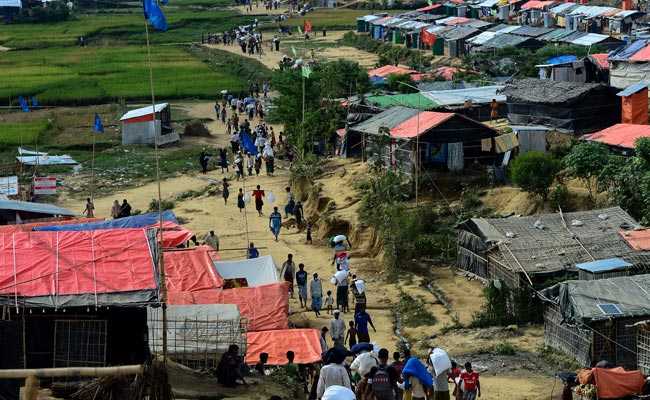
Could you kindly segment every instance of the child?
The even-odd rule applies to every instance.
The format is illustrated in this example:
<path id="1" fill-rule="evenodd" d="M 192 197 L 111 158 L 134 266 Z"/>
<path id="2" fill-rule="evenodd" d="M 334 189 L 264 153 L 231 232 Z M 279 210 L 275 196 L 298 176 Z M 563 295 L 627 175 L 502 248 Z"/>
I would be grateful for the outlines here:
<path id="1" fill-rule="evenodd" d="M 267 371 L 266 369 L 266 365 L 268 361 L 268 353 L 264 352 L 260 354 L 260 358 L 258 363 L 255 365 L 255 369 L 257 373 L 263 376 L 266 375 Z"/>
<path id="2" fill-rule="evenodd" d="M 327 313 L 330 314 L 332 314 L 333 310 L 334 299 L 333 299 L 331 290 L 328 290 L 327 292 L 327 296 L 325 300 L 325 305 L 327 309 Z"/>
<path id="3" fill-rule="evenodd" d="M 357 332 L 355 326 L 354 321 L 349 321 L 349 326 L 344 343 L 348 342 L 348 348 L 352 348 L 353 346 L 357 344 Z"/>
<path id="4" fill-rule="evenodd" d="M 237 205 L 241 213 L 244 208 L 245 208 L 244 195 L 242 190 L 240 187 L 239 192 L 237 198 Z"/>
<path id="5" fill-rule="evenodd" d="M 308 244 L 312 244 L 312 232 L 311 234 L 312 227 L 311 223 L 309 223 L 307 224 L 306 233 L 306 243 Z"/>

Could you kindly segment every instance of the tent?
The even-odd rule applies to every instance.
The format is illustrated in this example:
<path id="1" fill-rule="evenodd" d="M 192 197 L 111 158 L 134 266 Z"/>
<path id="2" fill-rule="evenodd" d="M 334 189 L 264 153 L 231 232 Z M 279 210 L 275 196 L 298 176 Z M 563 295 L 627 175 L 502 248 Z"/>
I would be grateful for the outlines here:
<path id="1" fill-rule="evenodd" d="M 164 251 L 164 261 L 167 286 L 168 293 L 188 293 L 223 287 L 223 278 L 217 274 L 213 266 L 213 258 L 217 253 L 208 246 L 199 246 L 194 248 Z"/>
<path id="2" fill-rule="evenodd" d="M 219 276 L 226 280 L 231 279 L 238 279 L 245 278 L 249 287 L 256 287 L 262 285 L 274 283 L 278 283 L 278 272 L 271 256 L 267 255 L 252 259 L 239 260 L 233 261 L 215 261 L 214 266 Z"/>
<path id="3" fill-rule="evenodd" d="M 54 223 L 58 225 L 74 224 L 94 222 L 100 222 L 104 220 L 103 218 L 76 218 L 72 219 L 61 219 L 56 221 L 40 222 L 17 224 L 8 225 L 4 225 L 0 226 L 0 233 L 26 232 L 34 230 L 35 227 L 48 226 Z"/>
<path id="4" fill-rule="evenodd" d="M 287 364 L 286 352 L 293 351 L 295 355 L 294 363 L 299 364 L 308 364 L 320 361 L 322 351 L 320 343 L 320 332 L 316 329 L 289 329 L 287 330 L 276 330 L 260 332 L 249 332 L 247 335 L 247 350 L 245 358 L 246 364 L 252 365 L 258 362 L 260 354 L 263 352 L 269 354 L 268 365 L 283 365 Z"/>
<path id="5" fill-rule="evenodd" d="M 78 306 L 100 306 L 156 303 L 158 299 L 158 276 L 153 255 L 156 251 L 154 232 L 145 229 L 73 232 L 17 232 L 9 234 L 0 234 L 0 303 L 13 305 L 19 303 L 26 306 L 59 308 Z"/>

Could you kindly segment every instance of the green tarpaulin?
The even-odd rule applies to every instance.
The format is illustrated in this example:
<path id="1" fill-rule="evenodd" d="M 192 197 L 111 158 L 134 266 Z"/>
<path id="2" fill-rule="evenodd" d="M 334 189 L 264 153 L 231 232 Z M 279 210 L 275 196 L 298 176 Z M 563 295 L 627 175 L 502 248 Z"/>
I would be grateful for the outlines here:
<path id="1" fill-rule="evenodd" d="M 424 110 L 436 108 L 438 104 L 419 93 L 414 93 L 410 94 L 387 95 L 379 96 L 371 96 L 367 98 L 368 102 L 382 108 L 386 108 L 394 106 L 406 106 L 412 108 L 418 108 Z"/>

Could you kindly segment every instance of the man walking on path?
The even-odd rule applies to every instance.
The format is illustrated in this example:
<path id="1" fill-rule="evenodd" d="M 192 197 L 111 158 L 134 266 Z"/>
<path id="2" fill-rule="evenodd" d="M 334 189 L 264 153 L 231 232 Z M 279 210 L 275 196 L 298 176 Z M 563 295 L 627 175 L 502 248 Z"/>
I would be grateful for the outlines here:
<path id="1" fill-rule="evenodd" d="M 262 208 L 264 203 L 263 199 L 265 194 L 264 190 L 261 189 L 260 185 L 256 185 L 256 190 L 253 191 L 252 195 L 255 199 L 255 206 L 259 216 L 262 216 Z M 277 242 L 277 237 L 276 240 Z"/>
<path id="2" fill-rule="evenodd" d="M 212 248 L 217 251 L 219 251 L 219 239 L 218 237 L 212 229 L 205 237 L 204 239 L 204 243 Z"/>
<path id="3" fill-rule="evenodd" d="M 83 212 L 84 216 L 85 214 L 87 218 L 94 218 L 94 210 L 95 208 L 93 203 L 90 198 L 87 198 L 87 200 L 85 208 Z"/>
<path id="4" fill-rule="evenodd" d="M 340 312 L 338 309 L 334 311 L 333 318 L 330 323 L 330 334 L 332 339 L 334 343 L 334 347 L 344 347 L 345 330 L 346 331 L 345 323 L 341 317 L 340 319 Z"/>
<path id="5" fill-rule="evenodd" d="M 376 329 L 369 314 L 364 310 L 356 312 L 354 317 L 355 321 L 355 326 L 357 330 L 358 339 L 360 343 L 370 343 L 370 339 L 368 327 L 368 323 L 372 327 L 374 332 L 376 332 Z"/>
<path id="6" fill-rule="evenodd" d="M 298 267 L 299 270 L 296 274 L 296 283 L 298 287 L 299 300 L 302 307 L 307 308 L 307 285 L 308 275 L 304 268 L 304 264 L 300 263 Z"/>
<path id="7" fill-rule="evenodd" d="M 281 213 L 279 213 L 278 208 L 274 206 L 274 211 L 270 214 L 269 219 L 269 227 L 273 234 L 276 242 L 278 241 L 278 237 L 281 229 L 282 217 Z"/>
<path id="8" fill-rule="evenodd" d="M 310 290 L 312 302 L 311 305 L 312 311 L 314 311 L 316 316 L 320 316 L 320 311 L 322 304 L 322 283 L 318 276 L 315 272 L 313 275 L 313 279 L 310 284 Z"/>
<path id="9" fill-rule="evenodd" d="M 284 281 L 289 283 L 289 292 L 293 299 L 293 283 L 295 275 L 295 264 L 293 260 L 293 254 L 288 254 L 287 259 L 282 265 L 281 276 L 283 277 Z"/>

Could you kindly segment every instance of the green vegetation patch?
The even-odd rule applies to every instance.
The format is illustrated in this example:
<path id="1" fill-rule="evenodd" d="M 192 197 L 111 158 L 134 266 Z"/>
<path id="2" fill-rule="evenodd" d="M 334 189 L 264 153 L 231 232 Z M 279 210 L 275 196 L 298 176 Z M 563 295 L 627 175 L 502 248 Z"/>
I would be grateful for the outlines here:
<path id="1" fill-rule="evenodd" d="M 424 325 L 434 325 L 437 321 L 434 315 L 428 310 L 426 305 L 422 299 L 416 298 L 411 296 L 405 292 L 401 292 L 399 302 L 397 305 L 397 312 L 401 319 L 402 324 L 407 327 L 418 327 Z"/>
<path id="2" fill-rule="evenodd" d="M 36 143 L 41 135 L 47 131 L 52 125 L 46 120 L 38 120 L 34 121 L 17 123 L 0 123 L 0 145 L 16 145 Z"/>

